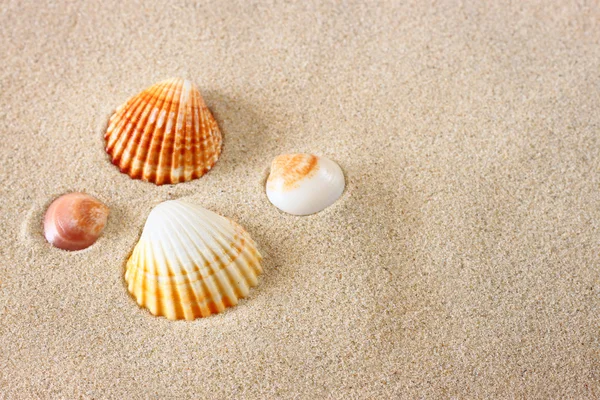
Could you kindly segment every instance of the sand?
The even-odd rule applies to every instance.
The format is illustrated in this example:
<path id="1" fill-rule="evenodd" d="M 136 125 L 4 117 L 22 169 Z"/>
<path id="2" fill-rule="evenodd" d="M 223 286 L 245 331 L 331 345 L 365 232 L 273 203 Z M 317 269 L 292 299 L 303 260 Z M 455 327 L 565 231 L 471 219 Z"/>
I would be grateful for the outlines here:
<path id="1" fill-rule="evenodd" d="M 226 399 L 600 398 L 600 9 L 596 2 L 410 2 L 217 2 L 213 3 L 129 1 L 49 2 L 14 0 L 0 4 L 0 133 L 0 197 L 0 398 Z M 188 322 L 157 318 L 137 306 L 124 287 L 124 264 L 152 207 L 166 199 L 187 197 L 246 226 L 264 254 L 264 273 L 248 298 L 220 315 Z M 195 81 L 224 132 L 224 153 L 210 174 L 189 183 L 157 187 L 122 175 L 103 151 L 103 131 L 114 108 L 145 87 L 174 75 Z M 341 200 L 323 212 L 303 218 L 283 214 L 269 203 L 262 188 L 271 158 L 285 152 L 312 152 L 338 161 L 347 176 L 347 188 Z M 42 237 L 41 218 L 54 197 L 69 191 L 85 191 L 104 201 L 112 210 L 105 233 L 95 245 L 79 253 L 53 249 Z"/>

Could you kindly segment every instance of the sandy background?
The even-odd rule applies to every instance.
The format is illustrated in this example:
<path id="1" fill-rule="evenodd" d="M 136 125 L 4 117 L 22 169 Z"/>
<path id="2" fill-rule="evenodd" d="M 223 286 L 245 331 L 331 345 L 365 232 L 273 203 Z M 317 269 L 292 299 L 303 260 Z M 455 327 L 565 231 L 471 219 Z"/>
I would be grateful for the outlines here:
<path id="1" fill-rule="evenodd" d="M 0 182 L 0 398 L 250 398 L 600 398 L 600 12 L 598 2 L 513 2 L 509 5 L 489 2 L 328 2 L 251 2 L 56 1 L 3 1 L 0 5 Z M 125 290 L 123 268 L 151 208 L 163 200 L 186 196 L 245 225 L 265 255 L 264 274 L 249 298 L 221 315 L 190 322 L 171 322 L 140 309 Z M 195 80 L 224 132 L 224 153 L 213 171 L 198 181 L 158 188 L 119 173 L 103 150 L 103 131 L 114 108 L 145 87 L 174 75 Z M 347 191 L 338 203 L 319 214 L 303 218 L 283 214 L 269 204 L 262 187 L 271 158 L 283 152 L 310 152 L 334 158 L 347 174 Z M 113 210 L 103 237 L 88 250 L 71 253 L 52 248 L 41 236 L 41 217 L 50 200 L 67 191 L 85 191 L 103 200 Z"/>

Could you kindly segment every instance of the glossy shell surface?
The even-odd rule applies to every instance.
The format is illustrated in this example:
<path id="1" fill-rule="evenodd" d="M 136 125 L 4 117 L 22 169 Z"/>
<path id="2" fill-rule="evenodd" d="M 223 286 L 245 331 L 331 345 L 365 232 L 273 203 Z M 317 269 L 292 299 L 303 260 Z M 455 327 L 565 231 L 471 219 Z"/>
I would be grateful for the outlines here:
<path id="1" fill-rule="evenodd" d="M 266 186 L 266 194 L 271 203 L 284 212 L 295 215 L 307 215 L 316 213 L 333 204 L 343 193 L 345 186 L 344 174 L 339 166 L 330 159 L 309 154 L 285 154 L 277 157 L 273 160 Z"/>
<path id="2" fill-rule="evenodd" d="M 49 243 L 58 248 L 71 251 L 84 249 L 92 245 L 100 236 L 107 222 L 109 212 L 109 208 L 97 199 L 87 194 L 74 192 L 63 195 L 54 200 L 45 213 L 43 225 L 45 237 Z"/>

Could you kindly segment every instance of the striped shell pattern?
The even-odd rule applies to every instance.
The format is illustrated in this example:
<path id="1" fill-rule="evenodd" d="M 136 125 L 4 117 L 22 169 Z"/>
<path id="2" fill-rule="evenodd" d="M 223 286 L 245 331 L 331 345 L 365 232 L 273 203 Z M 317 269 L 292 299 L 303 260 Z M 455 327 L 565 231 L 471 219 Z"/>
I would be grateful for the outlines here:
<path id="1" fill-rule="evenodd" d="M 188 80 L 174 78 L 156 84 L 129 99 L 126 103 L 118 108 L 109 120 L 109 125 L 105 134 L 106 150 L 113 163 L 132 178 L 139 179 L 160 185 L 186 182 L 200 177 L 210 170 L 216 162 L 221 152 L 222 137 L 217 123 L 194 84 Z"/>

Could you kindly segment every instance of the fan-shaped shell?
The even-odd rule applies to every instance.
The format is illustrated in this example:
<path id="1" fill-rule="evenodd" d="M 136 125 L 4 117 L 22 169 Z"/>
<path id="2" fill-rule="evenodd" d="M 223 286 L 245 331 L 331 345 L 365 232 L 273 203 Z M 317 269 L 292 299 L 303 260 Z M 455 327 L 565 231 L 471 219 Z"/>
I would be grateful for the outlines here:
<path id="1" fill-rule="evenodd" d="M 142 235 L 127 263 L 125 277 L 129 291 L 136 299 L 139 305 L 148 308 L 152 314 L 174 320 L 179 319 L 191 320 L 198 317 L 205 317 L 222 311 L 227 307 L 237 305 L 238 299 L 247 296 L 249 289 L 257 284 L 257 277 L 262 271 L 260 263 L 262 258 L 249 234 L 237 223 L 192 203 L 179 200 L 171 200 L 160 204 L 152 210 L 145 224 Z"/>
<path id="2" fill-rule="evenodd" d="M 339 166 L 333 161 L 326 158 L 308 154 L 285 154 L 277 157 L 273 160 L 266 186 L 267 196 L 271 203 L 284 212 L 296 215 L 309 215 L 320 211 L 333 204 L 343 193 L 345 186 L 344 174 Z"/>
<path id="3" fill-rule="evenodd" d="M 185 182 L 200 177 L 210 170 L 220 156 L 222 139 L 219 127 L 196 87 L 191 81 L 175 78 L 154 85 L 134 96 L 116 110 L 110 119 L 105 136 L 106 142 L 106 150 L 112 161 L 124 173 L 135 179 L 141 179 L 158 185 L 172 183 Z"/>

